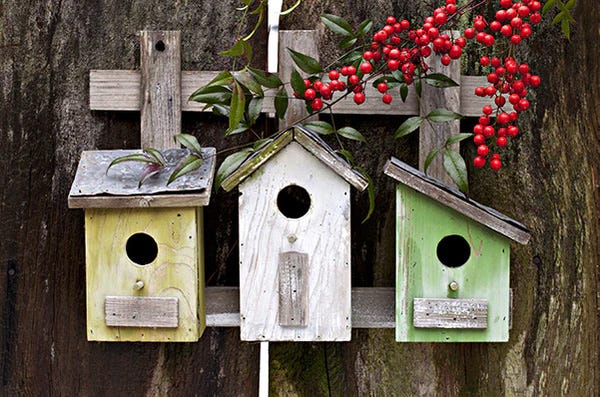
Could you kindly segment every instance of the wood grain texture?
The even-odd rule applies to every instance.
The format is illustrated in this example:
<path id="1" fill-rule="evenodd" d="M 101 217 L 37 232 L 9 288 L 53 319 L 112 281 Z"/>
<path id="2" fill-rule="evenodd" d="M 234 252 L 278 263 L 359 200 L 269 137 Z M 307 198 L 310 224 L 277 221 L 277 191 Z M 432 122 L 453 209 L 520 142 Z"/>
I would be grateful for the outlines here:
<path id="1" fill-rule="evenodd" d="M 487 328 L 488 303 L 486 299 L 449 299 L 415 298 L 413 301 L 413 327 L 418 328 L 470 329 L 483 329 Z"/>
<path id="2" fill-rule="evenodd" d="M 307 325 L 308 290 L 307 285 L 308 277 L 309 259 L 307 254 L 292 251 L 280 253 L 278 269 L 279 296 L 278 317 L 280 326 L 297 327 L 303 327 Z"/>
<path id="3" fill-rule="evenodd" d="M 292 142 L 276 155 L 270 161 L 240 184 L 239 213 L 240 237 L 240 300 L 241 340 L 288 341 L 334 341 L 349 340 L 351 335 L 350 254 L 350 216 L 349 185 L 335 173 L 297 143 Z M 304 252 L 310 259 L 306 286 L 308 298 L 306 327 L 283 327 L 279 325 L 278 314 L 279 297 L 278 286 L 278 271 L 279 253 L 289 251 Z M 306 189 L 310 197 L 310 208 L 305 215 L 297 219 L 287 218 L 277 208 L 277 198 L 280 191 L 288 185 L 296 185 Z"/>
<path id="4" fill-rule="evenodd" d="M 107 296 L 105 299 L 105 317 L 107 326 L 140 327 L 177 328 L 179 324 L 178 317 L 178 298 L 162 297 L 143 297 L 121 296 Z"/>
<path id="5" fill-rule="evenodd" d="M 181 132 L 181 31 L 142 31 L 140 40 L 141 84 L 141 144 L 142 148 L 166 149 L 178 146 L 172 138 Z"/>

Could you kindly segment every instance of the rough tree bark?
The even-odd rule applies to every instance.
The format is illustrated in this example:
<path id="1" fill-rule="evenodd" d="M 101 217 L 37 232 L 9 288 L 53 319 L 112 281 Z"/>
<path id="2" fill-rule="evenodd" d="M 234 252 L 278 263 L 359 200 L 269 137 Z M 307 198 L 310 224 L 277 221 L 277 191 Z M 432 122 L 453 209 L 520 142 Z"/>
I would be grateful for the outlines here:
<path id="1" fill-rule="evenodd" d="M 167 395 L 232 396 L 258 394 L 258 345 L 240 342 L 237 329 L 209 329 L 197 344 L 88 343 L 85 337 L 83 212 L 67 209 L 66 199 L 81 150 L 131 148 L 139 147 L 139 114 L 88 111 L 88 73 L 90 69 L 134 69 L 139 66 L 139 29 L 182 29 L 183 68 L 189 70 L 217 70 L 228 66 L 228 60 L 215 54 L 231 44 L 237 1 L 147 1 L 143 2 L 52 0 L 5 0 L 0 6 L 0 135 L 1 139 L 0 176 L 0 375 L 3 395 Z M 578 0 L 574 15 L 577 21 L 570 44 L 554 28 L 545 26 L 532 42 L 527 53 L 543 80 L 519 140 L 512 145 L 503 172 L 471 172 L 472 197 L 518 219 L 531 228 L 533 239 L 527 247 L 513 246 L 511 278 L 516 300 L 511 341 L 504 344 L 397 344 L 392 330 L 354 330 L 352 342 L 335 344 L 273 344 L 271 390 L 278 395 L 532 395 L 599 395 L 599 255 L 598 195 L 600 151 L 600 42 L 599 37 L 600 5 L 594 0 Z M 349 147 L 375 179 L 378 206 L 370 221 L 360 224 L 367 205 L 365 196 L 353 197 L 353 285 L 358 286 L 393 286 L 394 265 L 393 183 L 380 172 L 386 159 L 392 154 L 416 165 L 417 137 L 395 141 L 390 137 L 400 118 L 359 119 L 345 116 L 336 123 L 351 123 L 369 136 L 369 148 Z M 237 285 L 237 222 L 236 193 L 216 193 L 206 214 L 208 285 Z M 421 2 L 304 0 L 298 11 L 283 19 L 284 29 L 314 28 L 322 12 L 331 12 L 356 22 L 368 17 L 381 21 L 388 14 L 416 16 L 425 12 Z M 242 138 L 224 139 L 225 122 L 207 114 L 184 115 L 183 130 L 197 135 L 202 143 L 222 149 L 239 143 Z M 323 29 L 321 59 L 329 60 L 335 50 Z M 264 33 L 256 41 L 258 63 L 265 62 Z"/>

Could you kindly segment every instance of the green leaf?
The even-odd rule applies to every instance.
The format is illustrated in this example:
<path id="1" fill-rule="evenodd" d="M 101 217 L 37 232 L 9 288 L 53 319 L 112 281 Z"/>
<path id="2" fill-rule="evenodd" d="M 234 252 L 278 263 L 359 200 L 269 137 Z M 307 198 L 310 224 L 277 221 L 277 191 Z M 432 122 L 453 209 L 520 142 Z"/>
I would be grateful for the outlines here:
<path id="1" fill-rule="evenodd" d="M 365 20 L 358 26 L 356 36 L 359 37 L 363 36 L 368 33 L 372 28 L 373 24 L 373 20 L 368 19 L 366 20 Z"/>
<path id="2" fill-rule="evenodd" d="M 354 164 L 354 158 L 350 152 L 348 150 L 344 149 L 339 149 L 341 150 L 337 150 L 337 154 L 338 153 L 345 158 L 348 163 L 352 165 Z"/>
<path id="3" fill-rule="evenodd" d="M 291 76 L 291 80 L 290 82 L 293 89 L 297 94 L 302 95 L 306 89 L 306 87 L 304 83 L 304 80 L 297 70 L 293 68 Z"/>
<path id="4" fill-rule="evenodd" d="M 244 86 L 253 93 L 261 97 L 265 95 L 260 84 L 251 76 L 249 72 L 241 72 L 233 72 L 233 77 L 236 81 Z"/>
<path id="5" fill-rule="evenodd" d="M 165 165 L 166 161 L 164 157 L 161 152 L 153 148 L 147 148 L 143 151 L 147 153 L 155 160 L 155 163 L 160 165 L 163 166 Z"/>
<path id="6" fill-rule="evenodd" d="M 333 32 L 340 35 L 349 36 L 353 34 L 353 30 L 349 23 L 342 18 L 338 16 L 330 14 L 323 14 L 320 18 L 323 23 Z"/>
<path id="7" fill-rule="evenodd" d="M 415 90 L 417 94 L 417 95 L 420 99 L 422 92 L 422 83 L 420 78 L 415 84 Z"/>
<path id="8" fill-rule="evenodd" d="M 356 43 L 358 39 L 355 37 L 349 36 L 345 38 L 344 38 L 338 45 L 340 49 L 346 49 L 351 47 Z"/>
<path id="9" fill-rule="evenodd" d="M 256 121 L 260 115 L 262 109 L 263 99 L 265 98 L 259 97 L 254 97 L 250 102 L 248 106 L 248 121 L 250 125 L 253 125 Z"/>
<path id="10" fill-rule="evenodd" d="M 561 22 L 561 30 L 567 39 L 568 40 L 570 40 L 570 27 L 569 22 L 567 19 L 563 19 Z"/>
<path id="11" fill-rule="evenodd" d="M 354 51 L 350 53 L 341 58 L 339 62 L 342 64 L 346 64 L 348 65 L 353 64 L 362 60 L 363 53 L 359 51 Z"/>
<path id="12" fill-rule="evenodd" d="M 374 211 L 375 207 L 375 195 L 374 184 L 372 179 L 368 173 L 361 167 L 355 167 L 368 182 L 367 190 L 369 199 L 369 208 L 367 213 L 365 217 L 360 223 L 365 223 L 371 216 Z"/>
<path id="13" fill-rule="evenodd" d="M 306 122 L 302 125 L 304 126 L 310 130 L 321 135 L 328 135 L 333 133 L 334 131 L 333 127 L 330 123 L 323 121 L 308 121 L 310 122 Z"/>
<path id="14" fill-rule="evenodd" d="M 447 76 L 443 74 L 439 73 L 434 73 L 426 76 L 423 79 L 426 83 L 434 87 L 441 88 L 454 87 L 459 86 L 459 84 Z"/>
<path id="15" fill-rule="evenodd" d="M 245 148 L 226 157 L 222 163 L 217 170 L 214 183 L 215 183 L 215 190 L 219 189 L 224 179 L 225 179 L 240 166 L 253 151 L 253 148 Z"/>
<path id="16" fill-rule="evenodd" d="M 307 73 L 312 74 L 318 73 L 322 72 L 322 68 L 319 62 L 315 59 L 309 56 L 293 50 L 289 48 L 287 49 L 291 56 L 295 64 L 302 70 Z"/>
<path id="17" fill-rule="evenodd" d="M 107 168 L 106 172 L 108 173 L 108 170 L 113 166 L 120 163 L 125 162 L 133 161 L 137 162 L 141 162 L 154 163 L 154 160 L 149 157 L 148 155 L 141 153 L 134 153 L 136 154 L 132 154 L 119 157 L 115 159 L 111 162 Z"/>
<path id="18" fill-rule="evenodd" d="M 284 16 L 289 14 L 301 4 L 302 0 L 297 0 L 296 3 L 286 10 L 281 12 L 280 15 L 280 16 Z"/>
<path id="19" fill-rule="evenodd" d="M 167 185 L 168 185 L 178 178 L 193 171 L 197 169 L 201 166 L 203 162 L 202 158 L 192 154 L 190 154 L 181 160 L 178 164 L 169 178 Z"/>
<path id="20" fill-rule="evenodd" d="M 245 95 L 243 91 L 242 87 L 236 80 L 234 84 L 233 94 L 231 99 L 229 121 L 229 128 L 230 130 L 237 127 L 243 119 L 245 108 Z"/>
<path id="21" fill-rule="evenodd" d="M 226 117 L 229 117 L 230 111 L 230 107 L 225 105 L 214 104 L 213 106 L 212 104 L 212 110 L 215 115 Z"/>
<path id="22" fill-rule="evenodd" d="M 288 100 L 287 93 L 285 87 L 282 87 L 275 96 L 274 103 L 277 119 L 283 119 L 287 110 L 288 106 Z"/>
<path id="23" fill-rule="evenodd" d="M 409 91 L 409 89 L 407 85 L 406 84 L 402 84 L 400 88 L 400 92 L 401 98 L 403 102 L 407 102 L 406 101 Z"/>
<path id="24" fill-rule="evenodd" d="M 460 142 L 473 136 L 473 134 L 471 133 L 458 133 L 460 134 L 453 135 L 449 137 L 446 141 L 445 146 L 449 146 Z"/>
<path id="25" fill-rule="evenodd" d="M 221 86 L 206 86 L 199 89 L 190 96 L 189 100 L 203 103 L 212 104 L 223 104 L 221 105 L 229 104 L 232 94 L 230 90 L 225 87 Z"/>
<path id="26" fill-rule="evenodd" d="M 188 134 L 181 133 L 174 136 L 174 140 L 178 143 L 189 149 L 194 153 L 201 156 L 201 146 L 195 136 Z"/>
<path id="27" fill-rule="evenodd" d="M 552 21 L 552 24 L 555 25 L 562 22 L 564 19 L 565 21 L 565 11 L 561 11 L 556 15 L 555 16 Z"/>
<path id="28" fill-rule="evenodd" d="M 252 145 L 252 149 L 255 151 L 262 149 L 262 148 L 268 144 L 273 141 L 273 138 L 265 138 L 257 141 Z"/>
<path id="29" fill-rule="evenodd" d="M 351 127 L 344 127 L 337 130 L 337 133 L 342 136 L 348 139 L 364 142 L 366 141 L 365 137 L 357 130 Z"/>
<path id="30" fill-rule="evenodd" d="M 443 122 L 461 119 L 464 117 L 461 114 L 450 111 L 446 109 L 439 108 L 431 111 L 425 118 L 433 122 Z"/>
<path id="31" fill-rule="evenodd" d="M 152 163 L 145 166 L 141 175 L 140 174 L 140 179 L 138 185 L 138 189 L 150 178 L 155 175 L 156 175 L 163 169 L 162 165 Z"/>
<path id="32" fill-rule="evenodd" d="M 213 78 L 205 87 L 214 86 L 220 86 L 224 85 L 226 86 L 232 83 L 233 82 L 233 78 L 230 72 L 228 71 L 221 71 L 218 75 Z M 197 90 L 192 96 L 197 92 L 200 90 Z"/>
<path id="33" fill-rule="evenodd" d="M 247 124 L 243 123 L 241 123 L 236 126 L 232 128 L 229 128 L 226 130 L 224 135 L 226 136 L 238 134 L 246 131 L 250 128 Z"/>
<path id="34" fill-rule="evenodd" d="M 547 0 L 542 9 L 542 13 L 544 13 L 544 14 L 549 10 L 554 7 L 556 0 Z"/>
<path id="35" fill-rule="evenodd" d="M 258 83 L 265 87 L 270 88 L 277 88 L 284 84 L 282 82 L 277 74 L 273 74 L 265 72 L 261 70 L 249 67 L 247 69 L 250 74 Z"/>
<path id="36" fill-rule="evenodd" d="M 398 128 L 395 133 L 394 137 L 399 138 L 404 136 L 418 129 L 423 121 L 423 117 L 415 116 L 409 118 L 402 123 Z"/>
<path id="37" fill-rule="evenodd" d="M 452 150 L 445 150 L 443 157 L 443 164 L 446 171 L 460 190 L 466 193 L 468 192 L 468 178 L 466 166 L 465 162 L 461 155 L 457 152 Z"/>
<path id="38" fill-rule="evenodd" d="M 233 57 L 242 56 L 244 53 L 244 41 L 242 40 L 238 40 L 232 47 L 227 50 L 219 52 L 218 55 L 225 56 L 235 56 Z"/>
<path id="39" fill-rule="evenodd" d="M 440 152 L 442 148 L 440 147 L 429 152 L 424 162 L 424 170 L 426 173 L 428 169 L 434 159 Z"/>

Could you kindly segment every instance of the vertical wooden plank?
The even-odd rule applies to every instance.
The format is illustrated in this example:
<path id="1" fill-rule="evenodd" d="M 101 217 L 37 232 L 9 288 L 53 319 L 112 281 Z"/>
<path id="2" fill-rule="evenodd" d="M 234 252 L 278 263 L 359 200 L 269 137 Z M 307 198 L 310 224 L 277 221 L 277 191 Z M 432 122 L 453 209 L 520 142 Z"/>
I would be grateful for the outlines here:
<path id="1" fill-rule="evenodd" d="M 310 55 L 318 59 L 319 50 L 318 45 L 318 32 L 315 30 L 303 30 L 299 31 L 280 31 L 279 69 L 279 75 L 283 81 L 290 81 L 292 71 L 294 64 L 287 50 L 289 48 L 302 53 Z M 308 115 L 304 102 L 301 100 L 295 100 L 293 94 L 291 87 L 285 87 L 288 91 L 289 105 L 285 118 L 279 122 L 279 128 L 282 129 L 292 125 Z M 317 120 L 316 115 L 309 118 Z M 301 74 L 303 72 L 297 69 Z"/>
<path id="2" fill-rule="evenodd" d="M 432 150 L 443 145 L 447 138 L 460 132 L 460 121 L 450 121 L 452 122 L 434 123 L 424 122 L 421 126 L 419 140 L 419 169 L 423 170 L 426 157 Z M 444 108 L 456 112 L 460 112 L 460 87 L 442 88 L 436 88 L 427 84 L 423 84 L 420 102 L 420 114 L 423 118 L 432 110 L 438 108 Z M 448 66 L 442 65 L 440 56 L 434 55 L 429 58 L 429 65 L 433 73 L 443 73 L 455 81 L 460 83 L 460 63 L 455 61 Z M 440 154 L 431 164 L 428 169 L 427 174 L 451 186 L 455 186 L 451 179 L 446 173 L 443 166 L 442 156 Z M 446 32 L 457 37 L 458 31 Z"/>
<path id="3" fill-rule="evenodd" d="M 308 261 L 308 255 L 304 253 L 289 251 L 280 254 L 278 271 L 279 285 L 279 325 L 284 326 L 307 326 L 307 310 L 308 298 L 307 283 Z"/>
<path id="4" fill-rule="evenodd" d="M 181 40 L 179 31 L 141 31 L 141 72 L 142 90 L 141 119 L 141 148 L 151 147 L 161 149 L 176 147 L 172 137 L 181 132 L 181 53 L 180 48 Z"/>

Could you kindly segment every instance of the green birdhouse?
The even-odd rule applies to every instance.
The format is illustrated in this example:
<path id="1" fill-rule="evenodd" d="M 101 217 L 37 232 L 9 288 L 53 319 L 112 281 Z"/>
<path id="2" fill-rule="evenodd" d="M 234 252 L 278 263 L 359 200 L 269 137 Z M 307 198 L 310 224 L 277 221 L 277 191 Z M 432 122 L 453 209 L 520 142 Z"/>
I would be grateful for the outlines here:
<path id="1" fill-rule="evenodd" d="M 199 340 L 205 327 L 203 221 L 203 206 L 209 205 L 215 154 L 214 148 L 205 148 L 202 153 L 203 163 L 201 167 L 167 185 L 170 167 L 189 154 L 188 150 L 172 149 L 162 151 L 167 163 L 167 170 L 145 180 L 143 185 L 137 186 L 147 163 L 127 162 L 115 165 L 107 172 L 108 165 L 117 157 L 141 152 L 132 150 L 88 151 L 83 153 L 69 196 L 69 208 L 85 208 L 86 280 L 87 312 L 87 335 L 89 341 L 111 341 L 190 342 Z"/>
<path id="2" fill-rule="evenodd" d="M 398 182 L 396 196 L 396 341 L 405 342 L 508 342 L 511 310 L 511 302 L 509 276 L 510 264 L 510 240 L 526 245 L 531 235 L 524 226 L 492 209 L 471 200 L 454 188 L 449 187 L 396 159 L 392 158 L 385 166 L 384 172 Z"/>

